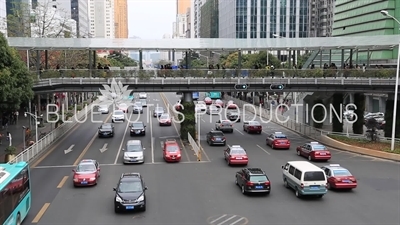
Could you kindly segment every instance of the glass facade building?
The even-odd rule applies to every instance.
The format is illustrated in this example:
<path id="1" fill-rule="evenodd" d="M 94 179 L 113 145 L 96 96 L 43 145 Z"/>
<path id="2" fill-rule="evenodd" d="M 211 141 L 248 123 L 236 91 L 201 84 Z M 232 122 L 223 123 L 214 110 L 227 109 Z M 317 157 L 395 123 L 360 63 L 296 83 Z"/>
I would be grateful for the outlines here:
<path id="1" fill-rule="evenodd" d="M 218 38 L 218 23 L 219 25 L 218 18 L 218 0 L 208 0 L 201 8 L 201 15 L 200 37 L 203 38 Z"/>

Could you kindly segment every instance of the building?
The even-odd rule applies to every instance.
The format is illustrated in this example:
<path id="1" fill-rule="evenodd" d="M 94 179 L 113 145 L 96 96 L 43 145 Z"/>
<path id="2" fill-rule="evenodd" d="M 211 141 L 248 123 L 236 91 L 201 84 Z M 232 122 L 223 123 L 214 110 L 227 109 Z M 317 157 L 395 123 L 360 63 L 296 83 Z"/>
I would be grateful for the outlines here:
<path id="1" fill-rule="evenodd" d="M 114 7 L 115 33 L 115 38 L 128 38 L 128 5 L 127 0 L 114 0 Z"/>
<path id="2" fill-rule="evenodd" d="M 177 14 L 176 22 L 173 23 L 173 33 L 172 38 L 186 38 L 187 24 L 186 18 L 186 14 Z"/>
<path id="3" fill-rule="evenodd" d="M 392 18 L 384 16 L 380 12 L 381 10 L 385 10 L 391 15 L 400 20 L 400 1 L 396 0 L 365 0 L 361 1 L 343 0 L 337 0 L 335 6 L 335 10 L 333 30 L 333 36 L 337 37 L 348 36 L 360 36 L 383 35 L 389 35 L 400 34 L 399 26 Z M 396 48 L 392 50 L 370 50 L 370 64 L 374 66 L 374 64 L 383 65 L 395 65 L 398 63 L 393 59 L 397 59 L 398 49 Z M 345 57 L 354 64 L 359 64 L 366 63 L 368 52 L 366 51 L 353 51 Z"/>
<path id="4" fill-rule="evenodd" d="M 162 51 L 164 52 L 160 52 L 160 60 L 167 61 L 167 62 L 171 62 L 173 61 L 172 56 L 172 52 L 170 51 Z M 169 34 L 164 34 L 163 37 L 163 39 L 170 39 L 173 37 Z"/>
<path id="5" fill-rule="evenodd" d="M 333 20 L 334 10 L 335 4 L 335 0 L 310 0 L 309 3 L 309 14 L 308 12 L 310 24 L 309 29 L 309 37 L 328 37 L 332 36 Z"/>
<path id="6" fill-rule="evenodd" d="M 30 37 L 30 17 L 32 6 L 31 0 L 5 0 L 6 7 L 5 6 L 6 13 L 5 20 L 7 24 L 7 36 L 18 37 Z M 8 18 L 11 17 L 12 19 Z"/>
<path id="7" fill-rule="evenodd" d="M 176 10 L 177 14 L 185 14 L 187 13 L 187 9 L 190 8 L 191 4 L 191 1 L 193 0 L 177 0 L 176 4 L 177 8 Z"/>
<path id="8" fill-rule="evenodd" d="M 191 38 L 200 38 L 200 34 L 201 18 L 201 7 L 206 0 L 192 0 L 192 3 L 190 8 L 191 10 L 190 14 L 191 24 Z M 230 0 L 226 0 L 224 1 L 228 1 Z"/>
<path id="9" fill-rule="evenodd" d="M 186 33 L 186 38 L 192 38 L 193 25 L 191 17 L 192 14 L 191 13 L 192 11 L 190 7 L 187 9 L 186 16 L 186 23 L 187 21 L 186 30 L 187 28 Z"/>
<path id="10" fill-rule="evenodd" d="M 274 38 L 278 37 L 287 38 L 304 38 L 308 36 L 308 28 L 309 24 L 308 11 L 309 6 L 308 1 L 290 0 L 285 1 L 277 0 L 219 0 L 218 4 L 219 14 L 219 38 L 242 38 L 246 39 L 267 38 Z"/>
<path id="11" fill-rule="evenodd" d="M 217 38 L 219 37 L 218 33 L 219 29 L 218 27 L 219 23 L 218 18 L 219 20 L 218 9 L 218 0 L 207 0 L 201 8 L 201 16 L 200 37 L 203 38 Z"/>
<path id="12" fill-rule="evenodd" d="M 91 37 L 100 38 L 108 38 L 112 39 L 115 38 L 115 31 L 114 8 L 114 0 L 89 0 L 89 21 L 90 33 Z"/>
<path id="13" fill-rule="evenodd" d="M 6 0 L 0 0 L 0 32 L 3 33 L 4 36 L 7 37 L 7 15 L 6 4 Z"/>

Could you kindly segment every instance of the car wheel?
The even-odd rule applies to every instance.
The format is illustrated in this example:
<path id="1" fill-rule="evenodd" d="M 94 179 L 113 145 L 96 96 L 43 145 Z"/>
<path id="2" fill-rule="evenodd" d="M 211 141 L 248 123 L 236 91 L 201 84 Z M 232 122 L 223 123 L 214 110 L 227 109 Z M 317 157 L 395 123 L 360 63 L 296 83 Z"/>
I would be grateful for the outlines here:
<path id="1" fill-rule="evenodd" d="M 240 118 L 238 121 L 237 119 L 237 122 L 241 122 Z"/>
<path id="2" fill-rule="evenodd" d="M 241 191 L 244 196 L 246 193 L 244 185 L 241 186 Z"/>
<path id="3" fill-rule="evenodd" d="M 225 146 L 226 146 L 226 142 L 222 145 Z"/>
<path id="4" fill-rule="evenodd" d="M 331 184 L 328 182 L 327 184 L 327 188 L 328 190 L 332 190 Z"/>
<path id="5" fill-rule="evenodd" d="M 116 206 L 114 209 L 115 213 L 119 213 L 119 210 Z"/>
<path id="6" fill-rule="evenodd" d="M 146 134 L 146 132 L 143 132 L 143 136 L 147 135 Z"/>
<path id="7" fill-rule="evenodd" d="M 309 162 L 310 161 L 312 161 L 312 159 L 310 155 L 308 157 Z"/>
<path id="8" fill-rule="evenodd" d="M 289 187 L 288 183 L 286 179 L 284 179 L 284 187 L 289 188 Z"/>
<path id="9" fill-rule="evenodd" d="M 228 160 L 230 159 L 226 160 L 228 166 L 230 166 L 230 161 Z"/>
<path id="10" fill-rule="evenodd" d="M 143 212 L 147 211 L 146 210 L 146 206 L 145 204 L 141 210 Z"/>
<path id="11" fill-rule="evenodd" d="M 275 149 L 275 147 L 273 143 L 271 146 L 272 149 Z"/>
<path id="12" fill-rule="evenodd" d="M 300 198 L 301 196 L 300 192 L 298 190 L 296 186 L 295 191 L 295 193 L 296 197 Z"/>
<path id="13" fill-rule="evenodd" d="M 244 128 L 243 126 L 243 131 L 246 132 L 245 126 Z"/>
<path id="14" fill-rule="evenodd" d="M 298 156 L 302 155 L 301 154 L 300 151 L 296 151 Z"/>
<path id="15" fill-rule="evenodd" d="M 235 131 L 232 129 L 231 132 L 232 133 Z"/>
<path id="16" fill-rule="evenodd" d="M 317 195 L 317 198 L 322 198 L 324 196 L 322 195 Z"/>
<path id="17" fill-rule="evenodd" d="M 112 118 L 112 123 L 114 123 L 114 120 Z"/>
<path id="18" fill-rule="evenodd" d="M 236 176 L 235 179 L 235 185 L 238 185 L 238 181 Z"/>

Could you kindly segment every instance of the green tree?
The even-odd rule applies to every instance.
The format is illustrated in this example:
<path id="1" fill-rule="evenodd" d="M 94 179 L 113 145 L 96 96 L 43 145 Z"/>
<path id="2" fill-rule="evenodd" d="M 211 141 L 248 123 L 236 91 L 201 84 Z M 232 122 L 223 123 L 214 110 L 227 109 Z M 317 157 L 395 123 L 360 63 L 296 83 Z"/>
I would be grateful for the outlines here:
<path id="1" fill-rule="evenodd" d="M 120 68 L 127 67 L 133 67 L 138 66 L 138 63 L 133 59 L 126 55 L 125 55 L 118 51 L 113 51 L 115 52 L 111 52 L 111 53 L 107 58 L 108 61 L 111 66 L 118 67 L 122 67 Z"/>
<path id="2" fill-rule="evenodd" d="M 21 103 L 27 102 L 32 99 L 34 94 L 32 90 L 33 84 L 33 80 L 28 71 L 25 64 L 20 58 L 16 50 L 8 46 L 8 42 L 2 33 L 0 33 L 0 47 L 1 45 L 0 51 L 0 112 L 9 112 L 14 111 L 20 108 Z"/>
<path id="3" fill-rule="evenodd" d="M 332 104 L 336 112 L 338 112 L 339 116 L 343 116 L 343 112 L 339 109 L 341 108 L 340 106 L 342 105 L 344 96 L 343 93 L 334 93 L 334 94 L 332 97 Z M 340 120 L 334 115 L 331 116 L 333 116 L 332 121 L 332 131 L 335 132 L 343 132 L 343 125 L 342 121 L 338 121 Z"/>
<path id="4" fill-rule="evenodd" d="M 353 130 L 354 134 L 363 134 L 364 132 L 364 121 L 365 103 L 365 95 L 362 93 L 355 93 L 354 96 L 354 103 L 356 107 L 355 111 L 353 112 L 357 115 L 357 119 L 352 125 Z"/>
<path id="5" fill-rule="evenodd" d="M 260 51 L 259 53 L 249 54 L 242 54 L 242 59 L 241 66 L 242 64 L 242 69 L 252 69 L 256 66 L 261 66 L 262 70 L 263 69 L 268 65 L 272 65 L 276 68 L 279 68 L 280 64 L 281 64 L 279 60 L 274 56 L 272 54 L 265 52 L 267 51 Z M 233 52 L 229 54 L 229 55 L 220 57 L 220 64 L 226 66 L 224 67 L 229 68 L 233 69 L 238 67 L 238 59 L 239 53 L 237 52 Z M 268 57 L 267 56 L 268 53 Z"/>
<path id="6" fill-rule="evenodd" d="M 300 69 L 311 55 L 311 52 L 307 53 L 306 53 L 297 57 L 297 68 L 299 68 Z"/>
<path id="7" fill-rule="evenodd" d="M 199 57 L 201 56 L 197 53 L 193 52 L 190 55 L 191 55 L 190 59 L 190 63 L 189 67 L 192 68 L 205 68 L 207 67 L 207 63 L 206 59 L 202 59 L 205 57 Z M 186 64 L 187 57 L 185 53 L 183 53 L 184 55 L 183 59 L 180 61 L 179 65 L 184 66 L 185 68 Z M 189 55 L 189 51 L 188 54 Z"/>
<path id="8" fill-rule="evenodd" d="M 183 108 L 184 109 L 180 112 L 184 115 L 178 114 L 178 119 L 183 122 L 180 125 L 180 129 L 181 139 L 186 140 L 188 140 L 188 132 L 194 138 L 196 138 L 196 125 L 195 110 L 195 106 L 193 102 L 184 102 L 183 104 L 182 102 Z"/>

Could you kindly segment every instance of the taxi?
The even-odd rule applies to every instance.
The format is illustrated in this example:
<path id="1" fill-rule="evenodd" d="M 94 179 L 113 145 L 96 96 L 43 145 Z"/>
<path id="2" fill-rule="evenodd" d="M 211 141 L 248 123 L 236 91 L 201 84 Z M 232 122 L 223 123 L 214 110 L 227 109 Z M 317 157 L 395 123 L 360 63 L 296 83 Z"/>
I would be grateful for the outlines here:
<path id="1" fill-rule="evenodd" d="M 346 168 L 342 167 L 338 164 L 332 164 L 325 166 L 321 167 L 321 169 L 325 172 L 327 179 L 327 188 L 330 189 L 346 189 L 350 190 L 356 188 L 357 186 L 357 181 L 356 179 Z"/>
<path id="2" fill-rule="evenodd" d="M 287 137 L 286 135 L 281 132 L 275 132 L 266 137 L 266 145 L 271 146 L 272 149 L 290 149 L 290 141 Z"/>
<path id="3" fill-rule="evenodd" d="M 296 152 L 298 156 L 300 156 L 307 157 L 309 161 L 327 161 L 331 159 L 331 154 L 327 147 L 317 142 L 310 142 L 296 148 Z"/>
<path id="4" fill-rule="evenodd" d="M 211 105 L 213 102 L 211 98 L 210 97 L 206 97 L 204 100 L 205 104 L 207 105 Z"/>
<path id="5" fill-rule="evenodd" d="M 222 100 L 218 99 L 216 101 L 215 99 L 214 105 L 215 105 L 222 108 L 224 107 L 224 102 Z"/>
<path id="6" fill-rule="evenodd" d="M 232 101 L 228 101 L 227 105 L 227 109 L 239 109 L 239 107 Z"/>
<path id="7" fill-rule="evenodd" d="M 91 186 L 96 185 L 100 176 L 100 168 L 99 163 L 95 160 L 89 159 L 85 159 L 80 161 L 76 168 L 72 170 L 73 172 L 73 184 L 75 187 L 80 186 Z"/>
<path id="8" fill-rule="evenodd" d="M 180 162 L 181 160 L 181 151 L 180 147 L 178 143 L 175 139 L 167 139 L 163 144 L 163 157 L 166 162 Z"/>
<path id="9" fill-rule="evenodd" d="M 248 157 L 247 153 L 244 148 L 243 148 L 239 145 L 231 145 L 233 146 L 228 146 L 228 148 L 224 150 L 224 158 L 228 165 L 242 165 L 246 166 L 247 165 L 249 160 Z"/>

